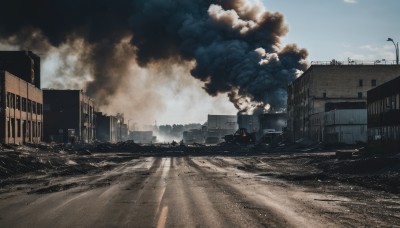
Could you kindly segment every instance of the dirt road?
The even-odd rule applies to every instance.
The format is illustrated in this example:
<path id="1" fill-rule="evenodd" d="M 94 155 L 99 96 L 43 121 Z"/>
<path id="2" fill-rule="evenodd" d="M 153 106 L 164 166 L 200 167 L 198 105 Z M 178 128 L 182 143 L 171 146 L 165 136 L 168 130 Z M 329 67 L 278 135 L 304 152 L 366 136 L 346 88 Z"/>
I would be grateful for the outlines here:
<path id="1" fill-rule="evenodd" d="M 300 184 L 294 181 L 287 181 L 262 174 L 265 169 L 272 170 L 280 168 L 276 163 L 268 164 L 268 158 L 250 157 L 209 156 L 205 157 L 153 157 L 129 159 L 101 172 L 91 172 L 85 175 L 59 176 L 40 175 L 28 178 L 18 184 L 14 184 L 2 189 L 0 193 L 0 227 L 327 227 L 360 226 L 393 226 L 400 224 L 400 200 L 398 195 L 365 189 L 361 187 L 321 181 L 317 179 L 309 182 Z M 43 179 L 48 180 L 44 185 Z"/>

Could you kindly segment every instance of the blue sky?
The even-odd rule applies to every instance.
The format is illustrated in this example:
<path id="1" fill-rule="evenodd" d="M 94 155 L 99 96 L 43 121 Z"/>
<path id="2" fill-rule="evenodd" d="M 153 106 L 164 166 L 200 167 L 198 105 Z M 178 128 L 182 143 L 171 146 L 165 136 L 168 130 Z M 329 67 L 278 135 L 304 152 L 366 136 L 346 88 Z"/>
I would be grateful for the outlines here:
<path id="1" fill-rule="evenodd" d="M 340 60 L 346 60 L 350 58 L 354 60 L 369 60 L 373 61 L 378 59 L 395 60 L 395 49 L 393 43 L 386 41 L 389 36 L 396 41 L 400 41 L 400 0 L 303 0 L 299 1 L 295 0 L 262 0 L 268 11 L 279 12 L 284 14 L 285 20 L 289 27 L 289 33 L 282 39 L 282 43 L 295 43 L 309 51 L 309 61 L 328 61 L 333 59 Z"/>

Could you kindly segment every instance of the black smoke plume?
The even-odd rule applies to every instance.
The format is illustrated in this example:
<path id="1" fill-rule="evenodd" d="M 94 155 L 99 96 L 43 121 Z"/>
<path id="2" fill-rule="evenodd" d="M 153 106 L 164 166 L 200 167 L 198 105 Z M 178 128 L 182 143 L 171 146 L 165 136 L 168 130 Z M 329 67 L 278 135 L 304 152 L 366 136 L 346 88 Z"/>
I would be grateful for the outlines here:
<path id="1" fill-rule="evenodd" d="M 79 59 L 91 70 L 94 80 L 87 85 L 88 93 L 104 104 L 108 102 L 107 97 L 114 94 L 126 75 L 132 55 L 141 67 L 146 67 L 150 64 L 165 60 L 178 62 L 195 61 L 195 66 L 191 71 L 192 76 L 204 82 L 204 89 L 214 97 L 220 93 L 228 93 L 231 100 L 240 111 L 248 111 L 250 106 L 264 107 L 268 104 L 274 111 L 285 107 L 287 84 L 296 78 L 297 74 L 306 69 L 307 51 L 292 45 L 283 47 L 280 43 L 280 37 L 287 33 L 287 28 L 284 23 L 283 15 L 266 11 L 262 6 L 243 0 L 122 0 L 115 1 L 101 0 L 39 0 L 33 1 L 15 0 L 3 2 L 0 17 L 0 43 L 21 43 L 21 48 L 37 50 L 42 53 L 47 53 L 49 46 L 58 47 L 75 39 L 83 39 L 89 51 Z M 126 38 L 135 51 L 122 51 L 117 48 Z M 29 43 L 38 34 L 43 38 Z"/>

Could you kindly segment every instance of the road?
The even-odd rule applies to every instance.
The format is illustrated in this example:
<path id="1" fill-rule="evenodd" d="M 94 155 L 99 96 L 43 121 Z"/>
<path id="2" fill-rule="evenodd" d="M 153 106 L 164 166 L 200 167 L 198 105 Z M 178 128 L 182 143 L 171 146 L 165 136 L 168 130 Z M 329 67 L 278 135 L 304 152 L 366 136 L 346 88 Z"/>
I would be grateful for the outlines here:
<path id="1" fill-rule="evenodd" d="M 257 159 L 245 161 L 239 157 L 223 157 L 219 156 L 197 157 L 183 156 L 181 157 L 152 157 L 133 159 L 117 164 L 111 169 L 86 175 L 62 176 L 53 177 L 46 187 L 34 182 L 22 184 L 10 191 L 5 191 L 0 194 L 0 227 L 327 227 L 360 226 L 391 226 L 400 224 L 400 202 L 397 196 L 344 185 L 316 182 L 316 185 L 303 185 L 260 175 L 257 169 L 244 168 L 257 161 L 260 168 L 270 165 Z"/>

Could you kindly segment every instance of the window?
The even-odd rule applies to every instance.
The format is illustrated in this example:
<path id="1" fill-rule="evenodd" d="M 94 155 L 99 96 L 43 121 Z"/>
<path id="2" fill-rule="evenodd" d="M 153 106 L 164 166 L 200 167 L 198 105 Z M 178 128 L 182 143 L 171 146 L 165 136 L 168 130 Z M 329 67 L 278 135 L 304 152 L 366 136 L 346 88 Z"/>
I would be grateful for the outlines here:
<path id="1" fill-rule="evenodd" d="M 32 104 L 31 106 L 32 102 L 32 101 L 28 99 L 27 104 L 27 112 L 31 112 L 31 110 Z"/>
<path id="2" fill-rule="evenodd" d="M 21 108 L 21 98 L 18 94 L 16 97 L 16 109 L 20 110 Z"/>
<path id="3" fill-rule="evenodd" d="M 11 136 L 11 121 L 10 119 L 6 122 L 8 122 L 7 126 L 8 124 L 7 134 L 9 139 Z"/>
<path id="4" fill-rule="evenodd" d="M 22 111 L 26 112 L 27 108 L 27 99 L 26 98 L 22 98 Z"/>
<path id="5" fill-rule="evenodd" d="M 39 103 L 37 103 L 37 114 L 40 115 L 42 114 L 42 105 Z"/>
<path id="6" fill-rule="evenodd" d="M 362 99 L 362 92 L 359 92 L 358 95 L 358 99 Z"/>
<path id="7" fill-rule="evenodd" d="M 37 112 L 37 103 L 33 101 L 32 102 L 32 111 L 35 115 Z"/>
<path id="8" fill-rule="evenodd" d="M 373 79 L 371 81 L 371 86 L 375 87 L 376 85 L 376 81 L 377 80 Z"/>
<path id="9" fill-rule="evenodd" d="M 323 93 L 323 98 L 326 98 L 326 93 Z"/>
<path id="10" fill-rule="evenodd" d="M 15 104 L 15 99 L 16 101 L 15 96 L 15 94 L 11 94 L 12 100 L 12 108 L 15 109 L 16 105 Z"/>
<path id="11" fill-rule="evenodd" d="M 41 122 L 38 122 L 38 133 L 37 137 L 41 137 L 42 136 L 41 127 Z"/>
<path id="12" fill-rule="evenodd" d="M 17 137 L 21 137 L 21 120 L 19 119 L 17 119 Z"/>
<path id="13" fill-rule="evenodd" d="M 13 118 L 11 118 L 11 132 L 12 130 L 11 134 L 12 132 L 12 137 L 15 138 L 15 119 Z"/>
<path id="14" fill-rule="evenodd" d="M 361 78 L 359 81 L 359 86 L 362 87 L 363 85 L 363 80 Z"/>

